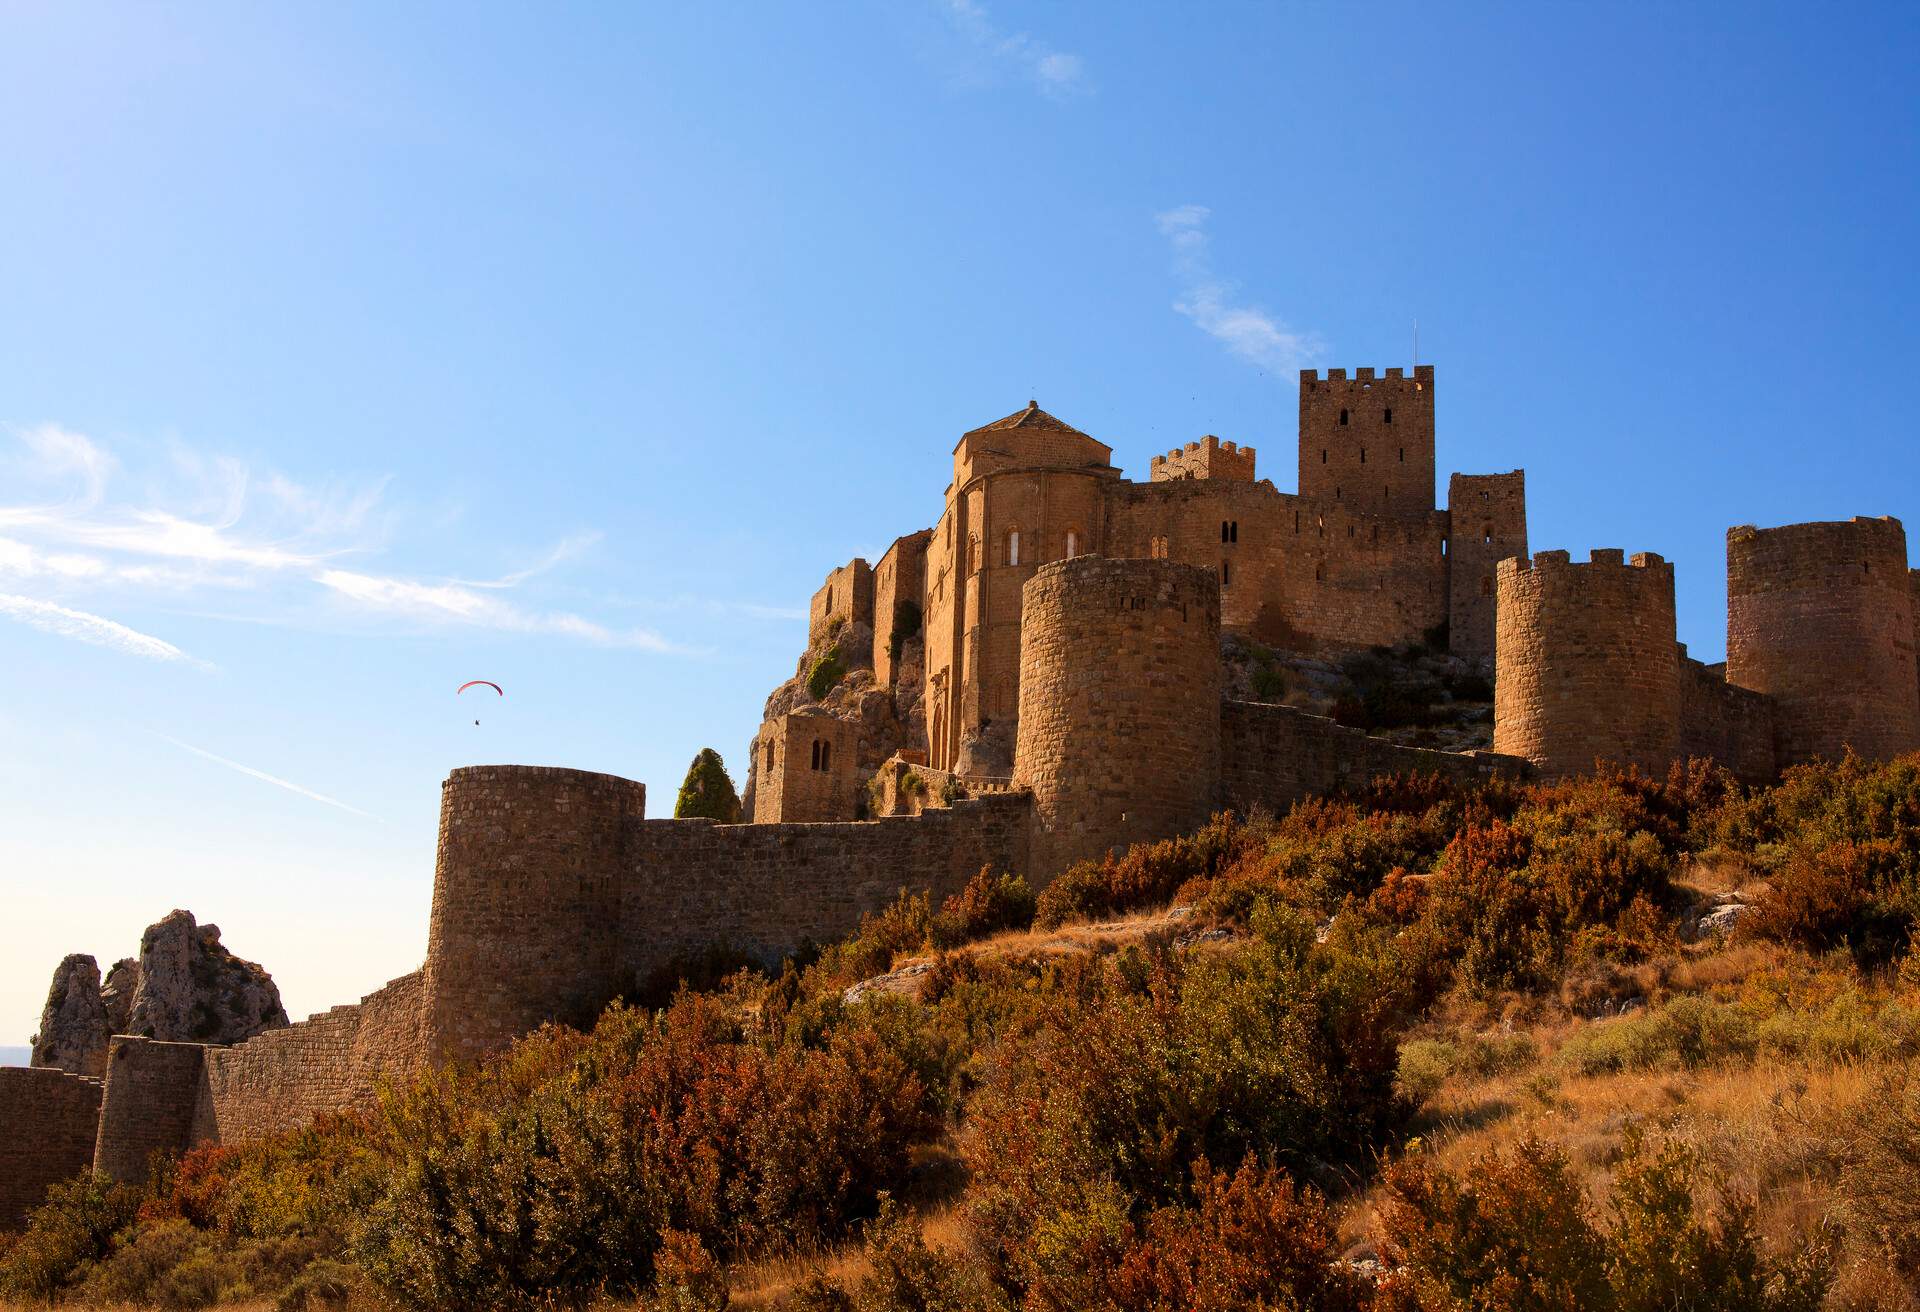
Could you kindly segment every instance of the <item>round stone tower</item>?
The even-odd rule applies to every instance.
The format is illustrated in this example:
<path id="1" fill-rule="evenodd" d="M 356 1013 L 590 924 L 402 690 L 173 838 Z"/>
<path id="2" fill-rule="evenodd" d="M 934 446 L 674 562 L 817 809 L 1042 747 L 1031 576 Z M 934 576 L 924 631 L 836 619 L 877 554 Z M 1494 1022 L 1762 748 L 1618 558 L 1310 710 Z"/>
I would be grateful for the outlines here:
<path id="1" fill-rule="evenodd" d="M 1867 758 L 1885 758 L 1920 748 L 1920 695 L 1916 672 L 1914 605 L 1903 526 L 1896 518 L 1855 518 L 1849 521 L 1808 523 L 1763 530 L 1747 525 L 1728 530 L 1727 681 L 1774 697 L 1778 754 L 1783 767 L 1821 757 L 1838 758 L 1849 748 Z"/>
<path id="2" fill-rule="evenodd" d="M 425 976 L 430 1049 L 439 1060 L 467 1059 L 492 1050 L 550 1019 L 589 1025 L 600 1007 L 631 984 L 622 974 L 620 891 L 625 882 L 630 826 L 645 818 L 645 785 L 614 776 L 570 769 L 520 766 L 481 766 L 455 769 L 444 783 Z"/>
<path id="3" fill-rule="evenodd" d="M 1574 564 L 1563 550 L 1498 563 L 1494 750 L 1531 759 L 1549 779 L 1590 771 L 1598 760 L 1635 767 L 1661 774 L 1680 753 L 1680 679 L 1672 566 L 1658 555 L 1642 552 L 1626 562 L 1620 549 L 1592 551 L 1590 563 Z"/>
<path id="4" fill-rule="evenodd" d="M 1083 555 L 1042 566 L 1024 586 L 1015 776 L 1035 797 L 1032 873 L 1042 884 L 1076 861 L 1134 842 L 1166 837 L 1203 824 L 1214 805 L 1220 769 L 1219 581 L 1213 570 L 1161 560 L 1122 560 Z"/>

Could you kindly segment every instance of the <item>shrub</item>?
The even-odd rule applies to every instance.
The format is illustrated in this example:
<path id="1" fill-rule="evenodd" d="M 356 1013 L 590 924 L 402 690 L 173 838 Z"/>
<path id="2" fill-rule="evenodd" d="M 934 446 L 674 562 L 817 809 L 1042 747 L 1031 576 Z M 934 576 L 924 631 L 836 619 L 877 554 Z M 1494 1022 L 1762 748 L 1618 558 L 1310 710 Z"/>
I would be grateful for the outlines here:
<path id="1" fill-rule="evenodd" d="M 823 700 L 832 689 L 840 683 L 847 672 L 837 648 L 827 652 L 816 660 L 809 675 L 807 685 L 810 696 L 816 701 Z"/>
<path id="2" fill-rule="evenodd" d="M 1277 703 L 1286 693 L 1287 681 L 1283 672 L 1270 665 L 1260 664 L 1251 672 L 1251 689 L 1257 702 Z"/>
<path id="3" fill-rule="evenodd" d="M 1880 892 L 1896 879 L 1901 856 L 1892 841 L 1878 840 L 1863 844 L 1840 842 L 1815 851 L 1797 847 L 1784 857 L 1770 881 L 1769 888 L 1736 928 L 1741 937 L 1769 939 L 1818 952 L 1845 945 L 1864 964 L 1879 965 L 1901 954 L 1911 933 L 1911 914 L 1905 906 L 1890 905 Z"/>
<path id="4" fill-rule="evenodd" d="M 720 755 L 710 748 L 703 748 L 695 756 L 678 793 L 674 813 L 675 818 L 708 818 L 724 823 L 736 823 L 740 817 L 740 801 Z"/>
<path id="5" fill-rule="evenodd" d="M 661 1246 L 655 1260 L 655 1285 L 652 1297 L 644 1304 L 648 1312 L 724 1312 L 730 1301 L 729 1285 L 724 1270 L 695 1235 L 667 1229 L 661 1236 Z"/>
<path id="6" fill-rule="evenodd" d="M 1193 833 L 1153 843 L 1133 845 L 1122 857 L 1080 862 L 1055 878 L 1039 896 L 1035 924 L 1052 929 L 1072 918 L 1110 915 L 1168 902 L 1183 884 L 1216 876 L 1249 845 L 1248 835 L 1229 813 L 1221 813 Z"/>
<path id="7" fill-rule="evenodd" d="M 1007 929 L 1024 929 L 1033 923 L 1037 900 L 1024 879 L 1017 875 L 995 874 L 985 866 L 960 892 L 948 897 L 929 925 L 929 937 L 935 947 L 945 949 Z"/>
<path id="8" fill-rule="evenodd" d="M 1920 1079 L 1909 1069 L 1883 1078 L 1874 1095 L 1863 1100 L 1857 1113 L 1850 1110 L 1846 1126 L 1836 1127 L 1842 1147 L 1840 1189 L 1852 1218 L 1870 1234 L 1899 1274 L 1910 1283 L 1920 1284 L 1920 1194 L 1912 1187 L 1920 1177 Z"/>
<path id="9" fill-rule="evenodd" d="M 1606 1312 L 1653 1312 L 1688 1307 L 1770 1312 L 1815 1312 L 1832 1282 L 1835 1249 L 1825 1231 L 1782 1258 L 1769 1258 L 1757 1239 L 1751 1200 L 1723 1196 L 1703 1223 L 1695 1203 L 1702 1175 L 1697 1157 L 1675 1141 L 1654 1147 L 1640 1131 L 1630 1129 L 1614 1182 L 1614 1224 L 1604 1229 L 1562 1151 L 1530 1137 L 1506 1155 L 1490 1151 L 1459 1177 L 1417 1156 L 1395 1164 L 1387 1173 L 1389 1200 L 1382 1210 L 1388 1256 L 1404 1264 L 1407 1277 L 1428 1305 L 1518 1312 L 1522 1309 L 1577 1308 Z"/>
<path id="10" fill-rule="evenodd" d="M 49 1299 L 79 1279 L 87 1265 L 108 1255 L 116 1233 L 135 1219 L 139 1198 L 135 1190 L 110 1182 L 106 1177 L 89 1174 L 50 1188 L 46 1202 L 30 1214 L 26 1229 L 0 1259 L 0 1292 L 26 1298 Z"/>

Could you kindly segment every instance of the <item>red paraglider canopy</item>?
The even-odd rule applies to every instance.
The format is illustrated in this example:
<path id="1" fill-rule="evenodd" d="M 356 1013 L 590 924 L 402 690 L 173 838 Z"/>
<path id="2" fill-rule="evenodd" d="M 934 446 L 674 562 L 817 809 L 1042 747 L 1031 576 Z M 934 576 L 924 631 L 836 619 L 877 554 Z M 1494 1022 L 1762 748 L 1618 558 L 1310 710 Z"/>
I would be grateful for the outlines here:
<path id="1" fill-rule="evenodd" d="M 463 693 L 469 688 L 476 686 L 485 686 L 493 689 L 498 694 L 504 697 L 504 691 L 498 684 L 487 680 L 471 680 L 461 685 L 456 694 Z"/>

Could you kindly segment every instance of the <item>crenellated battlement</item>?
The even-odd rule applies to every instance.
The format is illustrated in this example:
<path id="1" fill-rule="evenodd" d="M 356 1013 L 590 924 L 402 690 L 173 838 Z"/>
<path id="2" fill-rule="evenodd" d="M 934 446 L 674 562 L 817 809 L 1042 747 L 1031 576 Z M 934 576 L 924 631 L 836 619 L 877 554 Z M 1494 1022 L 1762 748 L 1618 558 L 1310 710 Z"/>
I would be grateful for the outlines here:
<path id="1" fill-rule="evenodd" d="M 1525 556 L 1513 556 L 1498 562 L 1498 575 L 1503 581 L 1510 576 L 1533 573 L 1549 574 L 1580 573 L 1601 569 L 1650 571 L 1671 581 L 1674 567 L 1661 554 L 1652 552 L 1637 552 L 1630 557 L 1620 548 L 1594 548 L 1586 562 L 1573 562 L 1569 552 L 1561 549 L 1545 550 L 1535 553 L 1530 559 Z"/>
<path id="2" fill-rule="evenodd" d="M 1298 371 L 1301 388 L 1325 388 L 1338 384 L 1353 389 L 1391 384 L 1403 386 L 1410 383 L 1416 391 L 1430 388 L 1434 379 L 1434 365 L 1415 365 L 1410 377 L 1403 367 L 1389 367 L 1379 371 L 1372 367 L 1358 367 L 1353 370 L 1351 376 L 1346 368 L 1331 368 L 1325 371 L 1324 378 L 1318 370 L 1309 368 Z"/>
<path id="3" fill-rule="evenodd" d="M 1152 458 L 1150 464 L 1150 482 L 1160 482 L 1184 479 L 1207 479 L 1252 482 L 1255 477 L 1255 447 L 1239 447 L 1232 441 L 1224 441 L 1211 434 L 1201 439 Z"/>

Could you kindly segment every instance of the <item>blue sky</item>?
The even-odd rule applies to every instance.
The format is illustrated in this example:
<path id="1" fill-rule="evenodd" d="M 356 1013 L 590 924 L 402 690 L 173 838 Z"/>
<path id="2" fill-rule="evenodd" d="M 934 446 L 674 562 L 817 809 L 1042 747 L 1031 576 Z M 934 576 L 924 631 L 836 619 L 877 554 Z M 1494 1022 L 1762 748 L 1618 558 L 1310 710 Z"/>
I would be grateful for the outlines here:
<path id="1" fill-rule="evenodd" d="M 712 744 L 738 769 L 767 690 L 793 669 L 806 599 L 829 567 L 934 521 L 955 436 L 1030 398 L 1104 440 L 1138 478 L 1152 453 L 1211 431 L 1255 446 L 1278 487 L 1292 489 L 1297 368 L 1411 363 L 1413 322 L 1438 378 L 1441 471 L 1528 470 L 1534 547 L 1657 549 L 1678 561 L 1682 638 L 1708 660 L 1722 651 L 1725 527 L 1868 514 L 1920 519 L 1920 461 L 1906 383 L 1915 360 L 1918 11 L 1909 6 L 1165 6 L 856 0 L 840 5 L 0 5 L 0 1043 L 26 1041 L 61 953 L 130 954 L 144 925 L 185 905 L 274 972 L 295 1016 L 354 998 L 418 964 L 424 949 L 439 779 L 479 760 L 567 764 L 643 778 L 661 815 L 692 753 Z M 509 697 L 475 715 L 452 692 L 466 678 L 498 679 Z"/>

